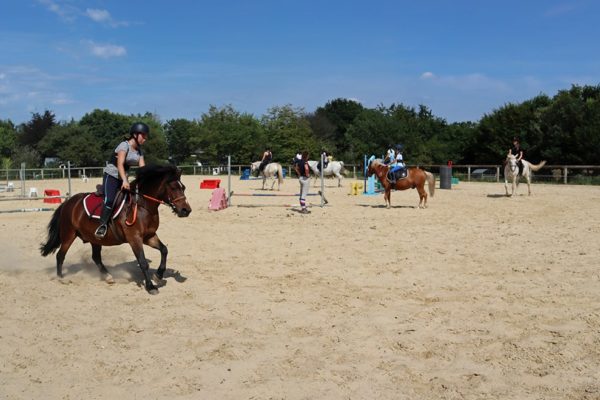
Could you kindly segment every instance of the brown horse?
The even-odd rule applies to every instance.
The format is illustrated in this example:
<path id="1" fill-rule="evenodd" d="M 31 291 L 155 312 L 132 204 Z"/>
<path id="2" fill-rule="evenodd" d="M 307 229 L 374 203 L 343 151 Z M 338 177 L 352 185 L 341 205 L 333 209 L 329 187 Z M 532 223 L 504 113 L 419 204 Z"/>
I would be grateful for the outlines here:
<path id="1" fill-rule="evenodd" d="M 158 294 L 158 289 L 151 280 L 149 273 L 149 266 L 144 254 L 143 245 L 145 244 L 160 251 L 161 261 L 155 277 L 158 281 L 162 280 L 166 268 L 167 248 L 156 234 L 159 224 L 158 208 L 160 204 L 167 204 L 178 217 L 187 217 L 191 212 L 191 208 L 185 197 L 185 187 L 180 180 L 181 170 L 171 166 L 144 166 L 137 171 L 136 179 L 131 184 L 130 201 L 126 209 L 110 222 L 106 236 L 99 240 L 94 234 L 99 222 L 90 218 L 84 210 L 83 200 L 88 193 L 80 193 L 67 200 L 56 209 L 48 226 L 48 241 L 40 247 L 41 255 L 45 256 L 58 250 L 56 255 L 58 276 L 63 278 L 62 267 L 67 251 L 78 236 L 84 243 L 89 242 L 92 247 L 92 258 L 107 282 L 113 284 L 113 279 L 102 262 L 101 255 L 102 246 L 110 246 L 129 243 L 145 278 L 145 288 L 151 294 Z"/>
<path id="2" fill-rule="evenodd" d="M 392 189 L 399 190 L 403 190 L 412 188 L 416 188 L 420 196 L 419 208 L 427 208 L 427 193 L 424 187 L 427 181 L 430 194 L 433 198 L 435 189 L 435 178 L 433 174 L 420 168 L 407 168 L 407 177 L 396 181 L 394 186 L 388 180 L 387 175 L 389 170 L 389 166 L 384 164 L 379 158 L 369 161 L 367 173 L 369 177 L 375 174 L 385 189 L 384 198 L 387 208 L 391 207 L 390 193 Z"/>

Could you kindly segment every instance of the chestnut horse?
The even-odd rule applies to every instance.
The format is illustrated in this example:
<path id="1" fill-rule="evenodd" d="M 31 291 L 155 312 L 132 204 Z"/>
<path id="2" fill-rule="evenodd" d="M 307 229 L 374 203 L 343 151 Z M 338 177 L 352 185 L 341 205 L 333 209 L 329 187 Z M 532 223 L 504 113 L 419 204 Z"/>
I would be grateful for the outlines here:
<path id="1" fill-rule="evenodd" d="M 381 159 L 374 159 L 373 157 L 369 160 L 367 173 L 369 177 L 375 174 L 385 189 L 384 198 L 387 208 L 391 207 L 390 193 L 392 189 L 399 190 L 403 190 L 412 188 L 416 188 L 420 196 L 419 208 L 427 208 L 427 193 L 424 187 L 427 181 L 430 193 L 433 198 L 435 189 L 435 178 L 433 174 L 422 169 L 413 167 L 407 169 L 407 174 L 406 178 L 400 179 L 393 186 L 388 180 L 387 175 L 389 170 L 389 166 L 383 163 Z"/>
<path id="2" fill-rule="evenodd" d="M 166 268 L 167 248 L 156 234 L 159 224 L 158 208 L 160 204 L 168 205 L 178 217 L 187 217 L 192 211 L 184 193 L 185 187 L 180 180 L 181 171 L 174 166 L 146 166 L 137 170 L 136 178 L 131 184 L 130 201 L 127 207 L 109 223 L 109 228 L 105 237 L 99 240 L 94 234 L 99 222 L 89 217 L 84 209 L 83 200 L 88 193 L 79 193 L 68 199 L 56 209 L 48 226 L 48 241 L 40 247 L 41 255 L 45 256 L 56 251 L 57 275 L 63 277 L 62 268 L 66 253 L 74 241 L 78 236 L 84 243 L 89 242 L 92 248 L 92 258 L 107 282 L 114 283 L 113 279 L 102 262 L 101 253 L 102 246 L 112 246 L 129 242 L 144 276 L 146 290 L 151 294 L 158 294 L 158 288 L 153 283 L 149 274 L 149 265 L 145 257 L 143 248 L 144 244 L 160 251 L 161 261 L 154 278 L 162 281 Z"/>

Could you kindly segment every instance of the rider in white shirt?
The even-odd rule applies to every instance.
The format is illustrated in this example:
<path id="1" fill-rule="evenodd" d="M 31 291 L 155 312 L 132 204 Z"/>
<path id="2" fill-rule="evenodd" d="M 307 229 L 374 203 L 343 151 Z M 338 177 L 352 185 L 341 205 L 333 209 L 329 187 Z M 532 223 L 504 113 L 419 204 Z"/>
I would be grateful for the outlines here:
<path id="1" fill-rule="evenodd" d="M 384 164 L 394 164 L 396 161 L 396 154 L 394 149 L 392 145 L 390 145 L 386 153 L 384 160 Z"/>
<path id="2" fill-rule="evenodd" d="M 403 147 L 400 143 L 396 145 L 395 157 L 392 163 L 390 164 L 389 179 L 391 184 L 395 184 L 396 180 L 395 179 L 395 174 L 396 172 L 405 168 L 405 163 L 404 163 L 402 151 L 403 151 Z"/>

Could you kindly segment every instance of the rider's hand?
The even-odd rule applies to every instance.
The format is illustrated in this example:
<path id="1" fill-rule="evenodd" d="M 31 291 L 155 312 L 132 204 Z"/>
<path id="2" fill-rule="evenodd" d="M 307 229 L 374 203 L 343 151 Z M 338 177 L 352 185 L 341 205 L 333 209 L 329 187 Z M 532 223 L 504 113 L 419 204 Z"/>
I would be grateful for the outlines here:
<path id="1" fill-rule="evenodd" d="M 121 187 L 121 190 L 125 191 L 129 191 L 130 189 L 130 187 L 129 182 L 125 181 L 123 181 L 123 183 Z"/>

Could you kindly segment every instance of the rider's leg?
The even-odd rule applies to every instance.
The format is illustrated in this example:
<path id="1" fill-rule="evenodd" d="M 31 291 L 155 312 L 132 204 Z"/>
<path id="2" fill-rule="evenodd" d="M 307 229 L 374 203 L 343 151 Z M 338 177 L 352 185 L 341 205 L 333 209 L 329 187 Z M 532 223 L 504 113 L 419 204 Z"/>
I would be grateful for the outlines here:
<path id="1" fill-rule="evenodd" d="M 105 204 L 102 211 L 100 219 L 100 224 L 98 228 L 97 228 L 95 232 L 95 236 L 99 238 L 103 238 L 106 235 L 108 227 L 108 223 L 112 214 L 113 209 L 112 209 L 111 205 L 109 205 Z"/>
<path id="2" fill-rule="evenodd" d="M 114 199 L 118 190 L 120 186 L 120 180 L 111 176 L 107 174 L 104 174 L 103 184 L 104 188 L 104 206 L 101 214 L 100 221 L 100 225 L 97 229 L 95 233 L 96 237 L 102 238 L 106 235 L 111 215 L 112 215 Z"/>
<path id="3" fill-rule="evenodd" d="M 523 164 L 522 160 L 519 160 L 518 164 L 519 170 L 519 175 L 522 175 L 523 171 Z"/>

